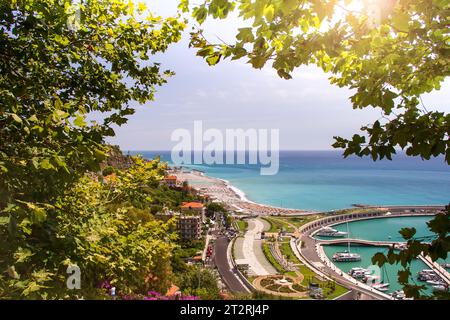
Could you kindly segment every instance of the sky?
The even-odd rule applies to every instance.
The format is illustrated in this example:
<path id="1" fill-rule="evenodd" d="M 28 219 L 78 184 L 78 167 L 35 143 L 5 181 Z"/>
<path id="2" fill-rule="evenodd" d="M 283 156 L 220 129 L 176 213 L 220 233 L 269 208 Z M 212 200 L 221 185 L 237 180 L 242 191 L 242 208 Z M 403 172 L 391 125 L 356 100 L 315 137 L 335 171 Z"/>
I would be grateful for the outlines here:
<path id="1" fill-rule="evenodd" d="M 232 61 L 226 60 L 213 67 L 208 66 L 203 59 L 195 55 L 195 50 L 188 48 L 189 32 L 193 25 L 189 24 L 181 42 L 173 45 L 164 53 L 153 58 L 164 67 L 177 73 L 163 87 L 159 87 L 154 100 L 143 105 L 136 105 L 136 113 L 130 117 L 128 123 L 115 130 L 117 136 L 107 141 L 120 146 L 122 150 L 170 150 L 177 143 L 171 140 L 171 133 L 178 128 L 193 130 L 194 121 L 202 119 L 204 129 L 215 128 L 225 131 L 227 129 L 279 129 L 281 150 L 332 150 L 333 136 L 351 137 L 355 133 L 359 133 L 359 128 L 380 118 L 381 114 L 379 109 L 367 108 L 360 110 L 353 110 L 349 98 L 353 94 L 350 90 L 329 84 L 328 77 L 322 70 L 312 66 L 302 67 L 295 71 L 291 80 L 280 79 L 271 67 L 266 67 L 261 70 L 254 69 L 244 60 Z M 245 22 L 233 17 L 224 21 L 207 21 L 204 26 L 206 36 L 211 40 L 232 42 L 237 28 L 245 26 Z M 422 96 L 427 109 L 450 112 L 450 81 L 446 80 L 440 91 Z M 148 5 L 152 12 L 164 17 L 173 16 L 176 12 L 177 0 L 147 0 Z"/>

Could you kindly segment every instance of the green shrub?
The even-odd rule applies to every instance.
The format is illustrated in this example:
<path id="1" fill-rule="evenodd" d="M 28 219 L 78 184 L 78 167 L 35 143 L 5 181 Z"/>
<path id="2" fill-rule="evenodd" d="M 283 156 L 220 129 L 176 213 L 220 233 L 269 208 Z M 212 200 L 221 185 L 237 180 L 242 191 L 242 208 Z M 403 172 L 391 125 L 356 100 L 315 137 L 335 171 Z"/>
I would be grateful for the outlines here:
<path id="1" fill-rule="evenodd" d="M 115 169 L 111 166 L 108 166 L 103 169 L 102 174 L 104 177 L 108 176 L 114 173 L 115 173 Z"/>

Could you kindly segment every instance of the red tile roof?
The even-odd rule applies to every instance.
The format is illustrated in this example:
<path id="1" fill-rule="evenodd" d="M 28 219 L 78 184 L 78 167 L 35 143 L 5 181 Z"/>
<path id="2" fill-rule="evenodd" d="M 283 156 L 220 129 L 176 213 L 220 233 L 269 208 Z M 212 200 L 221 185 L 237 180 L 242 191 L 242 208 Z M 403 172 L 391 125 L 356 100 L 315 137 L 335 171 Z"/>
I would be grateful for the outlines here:
<path id="1" fill-rule="evenodd" d="M 168 180 L 177 180 L 177 177 L 172 175 L 166 177 L 163 179 Z"/>
<path id="2" fill-rule="evenodd" d="M 198 202 L 183 202 L 181 206 L 183 208 L 203 208 L 203 204 Z"/>

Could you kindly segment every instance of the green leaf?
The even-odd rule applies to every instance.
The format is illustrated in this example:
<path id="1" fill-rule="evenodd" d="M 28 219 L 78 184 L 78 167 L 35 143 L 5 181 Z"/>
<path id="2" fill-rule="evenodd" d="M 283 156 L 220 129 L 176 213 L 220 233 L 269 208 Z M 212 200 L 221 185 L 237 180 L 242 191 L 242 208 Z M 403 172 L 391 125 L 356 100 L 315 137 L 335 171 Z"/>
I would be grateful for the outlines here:
<path id="1" fill-rule="evenodd" d="M 22 294 L 24 297 L 28 296 L 32 293 L 38 291 L 42 288 L 44 288 L 44 286 L 40 285 L 36 282 L 35 281 L 31 281 L 26 287 L 23 291 Z"/>
<path id="2" fill-rule="evenodd" d="M 248 27 L 246 28 L 240 28 L 238 33 L 236 37 L 239 40 L 245 43 L 252 42 L 255 40 L 252 30 L 252 28 Z"/>
<path id="3" fill-rule="evenodd" d="M 10 217 L 8 216 L 0 216 L 0 226 L 4 225 L 8 225 L 10 221 Z"/>
<path id="4" fill-rule="evenodd" d="M 372 257 L 372 262 L 373 264 L 377 264 L 380 268 L 381 267 L 387 262 L 387 258 L 386 257 L 383 253 L 379 252 Z"/>
<path id="5" fill-rule="evenodd" d="M 265 6 L 263 13 L 265 17 L 268 22 L 272 22 L 274 18 L 274 15 L 275 9 L 273 5 L 274 4 L 270 4 Z"/>
<path id="6" fill-rule="evenodd" d="M 20 246 L 14 254 L 14 258 L 16 261 L 16 263 L 21 263 L 27 261 L 33 254 L 30 249 L 22 248 Z"/>
<path id="7" fill-rule="evenodd" d="M 74 125 L 82 128 L 86 126 L 86 123 L 84 117 L 78 114 L 75 119 L 74 121 Z"/>
<path id="8" fill-rule="evenodd" d="M 399 270 L 398 273 L 398 279 L 399 283 L 408 283 L 409 278 L 411 274 L 409 270 L 410 269 L 405 269 L 407 270 Z"/>
<path id="9" fill-rule="evenodd" d="M 208 57 L 206 60 L 208 64 L 208 65 L 213 66 L 211 65 L 215 65 L 220 61 L 221 55 L 219 54 L 215 54 L 213 55 Z"/>
<path id="10" fill-rule="evenodd" d="M 113 51 L 114 49 L 114 45 L 110 43 L 106 43 L 105 45 L 105 49 L 108 51 Z"/>
<path id="11" fill-rule="evenodd" d="M 416 229 L 414 228 L 402 228 L 399 232 L 405 240 L 408 240 L 412 238 L 416 233 Z"/>
<path id="12" fill-rule="evenodd" d="M 54 166 L 50 163 L 49 159 L 44 158 L 39 164 L 40 168 L 41 168 L 45 170 L 49 170 L 54 169 Z"/>
<path id="13" fill-rule="evenodd" d="M 195 8 L 193 11 L 193 15 L 195 19 L 196 19 L 199 24 L 203 24 L 207 16 L 208 12 L 208 10 L 203 6 L 202 6 Z"/>
<path id="14" fill-rule="evenodd" d="M 21 118 L 16 114 L 12 113 L 14 114 L 11 114 L 11 116 L 15 122 L 20 123 L 22 123 L 23 122 Z"/>
<path id="15" fill-rule="evenodd" d="M 101 150 L 97 149 L 94 152 L 95 158 L 100 161 L 102 161 L 106 159 L 107 158 L 107 154 Z"/>
<path id="16" fill-rule="evenodd" d="M 189 10 L 189 0 L 181 0 L 178 6 L 178 10 L 179 9 L 183 12 L 188 12 Z"/>
<path id="17" fill-rule="evenodd" d="M 33 115 L 27 119 L 29 120 L 27 121 L 33 122 L 37 122 L 38 120 L 36 116 L 37 115 Z"/>
<path id="18" fill-rule="evenodd" d="M 395 14 L 392 20 L 393 26 L 400 31 L 407 31 L 409 27 L 409 25 L 410 17 L 408 13 L 400 12 L 396 14 Z"/>
<path id="19" fill-rule="evenodd" d="M 282 69 L 281 69 L 277 71 L 277 73 L 281 78 L 288 79 L 292 79 L 292 76 L 284 70 Z"/>

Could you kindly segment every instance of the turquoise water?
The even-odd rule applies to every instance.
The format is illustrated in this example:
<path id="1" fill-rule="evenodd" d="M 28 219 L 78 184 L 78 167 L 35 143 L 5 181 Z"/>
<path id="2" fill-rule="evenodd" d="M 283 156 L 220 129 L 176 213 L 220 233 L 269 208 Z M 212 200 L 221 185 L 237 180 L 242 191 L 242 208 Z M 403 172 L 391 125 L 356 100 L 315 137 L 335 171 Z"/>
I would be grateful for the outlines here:
<path id="1" fill-rule="evenodd" d="M 377 219 L 371 219 L 348 222 L 349 232 L 349 237 L 352 238 L 379 241 L 404 241 L 400 234 L 397 232 L 402 228 L 407 227 L 411 228 L 412 227 L 416 228 L 415 238 L 419 238 L 425 240 L 432 234 L 425 224 L 434 217 L 431 216 L 411 216 L 407 217 L 396 217 Z M 347 223 L 341 223 L 332 227 L 335 229 L 341 231 L 347 232 Z M 320 238 L 326 239 L 327 238 L 317 236 Z"/>
<path id="2" fill-rule="evenodd" d="M 324 211 L 347 208 L 356 203 L 360 203 L 376 205 L 404 205 L 447 204 L 450 200 L 450 169 L 441 157 L 425 161 L 403 155 L 396 156 L 392 162 L 386 160 L 375 162 L 368 158 L 351 158 L 343 159 L 340 152 L 332 151 L 282 151 L 280 155 L 280 168 L 278 174 L 271 176 L 261 176 L 259 165 L 193 165 L 189 166 L 203 171 L 209 175 L 228 180 L 235 186 L 243 191 L 250 200 L 270 205 L 320 211 Z M 131 153 L 137 153 L 149 158 L 160 155 L 164 161 L 171 162 L 170 151 L 139 151 Z"/>

